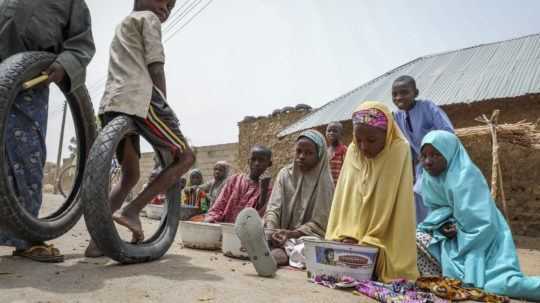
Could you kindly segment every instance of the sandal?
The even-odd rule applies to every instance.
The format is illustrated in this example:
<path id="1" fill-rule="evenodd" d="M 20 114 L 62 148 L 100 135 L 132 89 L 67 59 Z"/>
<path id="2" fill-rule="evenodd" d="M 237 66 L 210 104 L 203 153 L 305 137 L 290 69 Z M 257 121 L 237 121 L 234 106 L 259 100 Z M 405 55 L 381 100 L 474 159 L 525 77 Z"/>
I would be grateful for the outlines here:
<path id="1" fill-rule="evenodd" d="M 13 256 L 16 256 L 30 259 L 31 260 L 39 262 L 52 263 L 59 263 L 64 261 L 64 255 L 60 254 L 60 251 L 51 244 L 47 245 L 46 243 L 42 245 L 35 245 L 25 250 L 16 250 L 13 252 Z"/>
<path id="2" fill-rule="evenodd" d="M 242 247 L 246 248 L 248 255 L 256 270 L 259 276 L 270 277 L 274 276 L 277 269 L 276 261 L 272 256 L 265 235 L 262 221 L 257 211 L 252 208 L 246 208 L 240 212 L 235 223 L 235 232 L 241 241 Z"/>

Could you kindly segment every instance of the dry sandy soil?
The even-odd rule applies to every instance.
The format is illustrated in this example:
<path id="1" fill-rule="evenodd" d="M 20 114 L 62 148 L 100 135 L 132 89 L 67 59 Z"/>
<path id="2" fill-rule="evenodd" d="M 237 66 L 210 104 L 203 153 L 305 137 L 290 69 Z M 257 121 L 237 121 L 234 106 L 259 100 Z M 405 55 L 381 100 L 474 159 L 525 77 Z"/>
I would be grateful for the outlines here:
<path id="1" fill-rule="evenodd" d="M 52 241 L 66 256 L 66 262 L 58 264 L 45 264 L 28 261 L 17 257 L 11 257 L 11 248 L 0 247 L 0 302 L 273 302 L 374 302 L 367 298 L 355 296 L 349 292 L 329 289 L 308 283 L 304 272 L 281 269 L 276 278 L 266 279 L 256 276 L 253 268 L 248 262 L 228 258 L 217 252 L 200 251 L 183 248 L 179 239 L 175 242 L 165 257 L 158 261 L 144 264 L 122 266 L 107 258 L 88 259 L 83 256 L 89 237 L 82 220 L 74 229 L 62 237 Z M 529 275 L 540 275 L 540 250 L 520 249 L 519 253 L 523 269 Z M 144 219 L 145 229 L 153 229 L 156 221 Z M 526 243 L 530 246 L 535 244 L 535 239 Z M 47 200 L 55 200 L 56 197 L 48 195 Z"/>

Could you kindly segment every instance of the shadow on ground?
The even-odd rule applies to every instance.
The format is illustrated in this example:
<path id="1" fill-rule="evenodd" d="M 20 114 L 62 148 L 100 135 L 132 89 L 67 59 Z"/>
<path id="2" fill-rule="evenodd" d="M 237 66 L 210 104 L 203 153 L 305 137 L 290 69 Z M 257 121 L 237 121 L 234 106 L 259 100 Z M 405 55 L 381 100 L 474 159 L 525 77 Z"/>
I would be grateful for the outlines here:
<path id="1" fill-rule="evenodd" d="M 123 279 L 130 280 L 152 277 L 157 277 L 174 281 L 185 281 L 190 280 L 213 281 L 223 280 L 219 276 L 209 273 L 213 269 L 204 267 L 195 266 L 190 263 L 191 258 L 179 255 L 168 255 L 159 260 L 148 263 L 129 265 L 121 265 L 107 258 L 89 259 L 85 258 L 81 255 L 67 254 L 65 263 L 55 264 L 38 263 L 16 257 L 0 257 L 0 289 L 34 288 L 54 293 L 83 293 L 102 289 L 110 280 Z"/>

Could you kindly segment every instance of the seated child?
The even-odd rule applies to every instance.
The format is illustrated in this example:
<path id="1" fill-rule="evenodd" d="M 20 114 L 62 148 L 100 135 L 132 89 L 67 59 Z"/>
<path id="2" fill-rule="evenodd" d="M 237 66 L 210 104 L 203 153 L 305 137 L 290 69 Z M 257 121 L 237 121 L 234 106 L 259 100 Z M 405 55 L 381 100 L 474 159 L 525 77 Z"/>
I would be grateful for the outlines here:
<path id="1" fill-rule="evenodd" d="M 264 217 L 265 227 L 276 230 L 271 235 L 272 255 L 279 265 L 289 265 L 289 255 L 294 254 L 299 256 L 299 260 L 291 260 L 296 267 L 303 267 L 301 255 L 294 246 L 303 244 L 295 240 L 304 236 L 324 237 L 334 189 L 333 180 L 330 173 L 327 148 L 324 136 L 315 130 L 308 130 L 300 134 L 297 138 L 295 146 L 295 155 L 294 162 L 280 170 L 270 198 L 268 208 Z"/>
<path id="2" fill-rule="evenodd" d="M 214 203 L 218 197 L 226 183 L 227 178 L 229 177 L 230 165 L 225 161 L 218 161 L 215 165 L 213 170 L 213 174 L 214 178 L 211 181 L 204 184 L 200 187 L 207 193 L 207 198 L 209 202 L 209 207 L 211 207 Z"/>
<path id="3" fill-rule="evenodd" d="M 415 238 L 415 226 L 412 181 L 412 164 L 409 146 L 396 125 L 388 108 L 383 103 L 366 101 L 362 103 L 352 116 L 354 131 L 354 138 L 348 150 L 332 204 L 332 208 L 326 232 L 326 239 L 352 244 L 359 244 L 377 247 L 379 251 L 375 271 L 376 278 L 384 282 L 402 278 L 414 280 L 418 277 Z"/>
<path id="4" fill-rule="evenodd" d="M 419 233 L 425 233 L 431 238 L 426 248 L 441 266 L 443 276 L 461 280 L 465 284 L 497 294 L 516 298 L 521 300 L 540 301 L 540 277 L 526 277 L 521 270 L 511 231 L 504 217 L 498 209 L 491 195 L 489 187 L 482 173 L 472 161 L 459 139 L 452 133 L 445 131 L 432 131 L 423 138 L 420 158 L 425 172 L 422 182 L 422 194 L 424 201 L 432 210 L 423 223 L 418 226 Z"/>
<path id="5" fill-rule="evenodd" d="M 260 179 L 263 174 L 272 164 L 271 158 L 272 156 L 271 150 L 266 147 L 260 145 L 256 145 L 250 150 L 249 167 L 249 174 L 242 173 L 232 176 L 227 180 L 225 185 L 217 199 L 205 217 L 205 222 L 214 223 L 234 223 L 239 212 L 248 207 L 256 209 L 262 217 L 266 208 L 266 201 L 271 191 L 270 180 L 269 178 Z"/>
<path id="6" fill-rule="evenodd" d="M 204 180 L 202 173 L 199 169 L 192 169 L 189 175 L 189 180 L 186 186 L 183 190 L 181 198 L 182 199 L 181 203 L 183 207 L 199 209 L 202 213 L 208 211 L 209 205 L 206 193 L 201 187 Z"/>

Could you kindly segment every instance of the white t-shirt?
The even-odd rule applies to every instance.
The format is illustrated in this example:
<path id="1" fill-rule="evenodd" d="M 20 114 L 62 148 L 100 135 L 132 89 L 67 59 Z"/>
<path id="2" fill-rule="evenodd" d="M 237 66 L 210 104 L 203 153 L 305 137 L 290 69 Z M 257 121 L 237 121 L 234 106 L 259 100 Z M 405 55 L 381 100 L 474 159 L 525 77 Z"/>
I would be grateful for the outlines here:
<path id="1" fill-rule="evenodd" d="M 127 16 L 116 29 L 115 35 L 111 44 L 108 74 L 105 90 L 99 109 L 100 114 L 107 112 L 118 112 L 145 118 L 147 117 L 152 94 L 153 83 L 148 70 L 148 64 L 159 62 L 164 63 L 165 58 L 162 40 L 161 23 L 157 15 L 150 11 L 136 11 Z"/>

